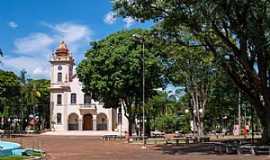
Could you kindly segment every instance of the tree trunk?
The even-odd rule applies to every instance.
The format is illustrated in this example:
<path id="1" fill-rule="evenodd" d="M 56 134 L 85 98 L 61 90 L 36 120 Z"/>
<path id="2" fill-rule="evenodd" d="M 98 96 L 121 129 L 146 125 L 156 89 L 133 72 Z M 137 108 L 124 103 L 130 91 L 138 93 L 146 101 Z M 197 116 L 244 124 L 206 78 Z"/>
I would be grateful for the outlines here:
<path id="1" fill-rule="evenodd" d="M 269 121 L 263 124 L 262 122 L 263 131 L 262 136 L 262 143 L 265 144 L 270 144 L 270 122 L 269 124 L 270 120 L 270 113 L 268 113 L 269 116 L 264 118 L 266 119 L 263 121 Z"/>
<path id="2" fill-rule="evenodd" d="M 203 124 L 204 110 L 206 103 L 204 105 L 204 101 L 200 101 L 199 98 L 200 96 L 198 91 L 193 91 L 191 95 L 192 95 L 193 109 L 194 113 L 193 111 L 193 116 L 195 116 L 194 121 L 195 121 L 194 126 L 194 130 L 197 131 L 197 136 L 199 137 L 204 136 L 204 126 Z M 202 112 L 199 111 L 202 109 Z"/>
<path id="3" fill-rule="evenodd" d="M 124 110 L 124 114 L 125 116 L 128 120 L 128 135 L 131 136 L 132 136 L 133 126 L 134 122 L 134 118 L 135 118 L 133 113 L 132 112 L 132 104 L 130 103 L 128 103 L 128 99 L 126 97 L 124 100 L 123 98 L 123 102 L 124 108 L 123 106 Z"/>
<path id="4" fill-rule="evenodd" d="M 198 133 L 199 137 L 203 137 L 204 135 L 204 124 L 202 119 L 201 119 L 199 124 L 197 125 L 199 125 L 198 129 L 199 127 Z"/>
<path id="5" fill-rule="evenodd" d="M 263 110 L 265 111 L 261 110 L 259 112 L 257 107 L 254 108 L 257 110 L 257 114 L 260 120 L 262 127 L 263 131 L 262 136 L 262 143 L 265 144 L 270 144 L 270 111 L 268 110 Z"/>
<path id="6" fill-rule="evenodd" d="M 146 136 L 150 136 L 151 134 L 151 129 L 150 122 L 150 118 L 146 118 L 145 129 L 145 134 Z"/>
<path id="7" fill-rule="evenodd" d="M 128 125 L 128 132 L 129 136 L 132 136 L 133 128 L 133 120 L 132 116 L 129 116 L 128 119 L 129 124 Z"/>
<path id="8" fill-rule="evenodd" d="M 251 104 L 253 104 L 254 109 L 256 112 L 257 117 L 259 118 L 262 129 L 263 129 L 261 143 L 264 144 L 270 144 L 270 105 L 263 100 L 267 97 L 260 97 L 260 99 L 258 95 L 258 97 L 253 96 L 255 97 L 249 97 Z"/>

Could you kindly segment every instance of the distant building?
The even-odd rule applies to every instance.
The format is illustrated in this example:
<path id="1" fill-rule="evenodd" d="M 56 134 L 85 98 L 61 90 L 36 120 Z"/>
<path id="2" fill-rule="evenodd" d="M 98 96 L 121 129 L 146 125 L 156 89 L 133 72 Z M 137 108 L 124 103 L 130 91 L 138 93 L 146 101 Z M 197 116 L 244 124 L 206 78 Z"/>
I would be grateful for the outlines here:
<path id="1" fill-rule="evenodd" d="M 99 130 L 108 131 L 127 131 L 128 127 L 128 122 L 123 113 L 118 109 L 107 109 L 103 108 L 103 104 L 99 102 L 95 101 L 91 98 L 91 94 L 86 94 L 82 92 L 82 84 L 79 80 L 75 72 L 74 67 L 74 60 L 65 43 L 61 41 L 61 43 L 55 52 L 52 56 L 50 60 L 51 66 L 51 82 L 50 86 L 51 116 L 52 128 L 56 131 L 68 131 L 72 130 L 85 131 L 101 131 Z"/>

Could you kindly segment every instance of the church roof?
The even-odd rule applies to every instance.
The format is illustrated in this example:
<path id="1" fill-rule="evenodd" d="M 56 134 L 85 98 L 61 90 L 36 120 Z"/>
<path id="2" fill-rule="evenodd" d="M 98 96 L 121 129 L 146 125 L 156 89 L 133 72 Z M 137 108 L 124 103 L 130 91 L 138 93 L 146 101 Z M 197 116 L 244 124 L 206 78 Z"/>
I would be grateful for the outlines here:
<path id="1" fill-rule="evenodd" d="M 56 50 L 55 54 L 58 56 L 68 56 L 69 54 L 69 49 L 68 49 L 66 44 L 63 40 L 59 45 L 57 49 Z"/>

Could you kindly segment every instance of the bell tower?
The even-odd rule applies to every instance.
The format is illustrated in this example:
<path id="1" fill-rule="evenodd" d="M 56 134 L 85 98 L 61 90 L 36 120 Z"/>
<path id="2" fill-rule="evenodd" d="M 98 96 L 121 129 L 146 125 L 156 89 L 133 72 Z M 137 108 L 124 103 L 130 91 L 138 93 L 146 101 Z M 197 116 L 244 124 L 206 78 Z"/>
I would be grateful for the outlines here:
<path id="1" fill-rule="evenodd" d="M 51 73 L 50 94 L 50 108 L 51 126 L 57 130 L 64 130 L 68 127 L 65 123 L 67 120 L 67 107 L 69 103 L 68 98 L 69 93 L 71 89 L 70 84 L 72 80 L 73 72 L 74 60 L 67 46 L 64 41 L 62 41 L 52 55 L 49 62 L 50 62 L 51 66 Z"/>
<path id="2" fill-rule="evenodd" d="M 72 56 L 67 47 L 66 43 L 63 40 L 59 45 L 55 52 L 52 54 L 50 62 L 51 64 L 51 84 L 63 85 L 71 81 L 72 80 L 73 72 L 74 60 Z"/>

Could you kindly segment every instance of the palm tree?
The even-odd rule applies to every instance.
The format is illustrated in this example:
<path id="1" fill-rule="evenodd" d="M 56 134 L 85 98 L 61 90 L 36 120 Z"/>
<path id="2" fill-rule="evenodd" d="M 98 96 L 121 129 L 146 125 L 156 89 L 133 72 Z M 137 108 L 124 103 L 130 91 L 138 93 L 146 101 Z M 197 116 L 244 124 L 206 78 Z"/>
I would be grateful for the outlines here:
<path id="1" fill-rule="evenodd" d="M 24 70 L 22 70 L 21 73 L 20 77 L 21 83 L 21 95 L 20 104 L 18 108 L 20 114 L 19 115 L 20 119 L 22 119 L 21 124 L 23 127 L 24 128 L 26 127 L 27 123 L 24 119 L 28 119 L 30 114 L 34 114 L 36 108 L 35 108 L 38 104 L 38 99 L 41 95 L 39 91 L 38 92 L 37 87 L 35 83 L 32 83 L 32 80 L 26 80 L 26 76 L 27 72 Z"/>

